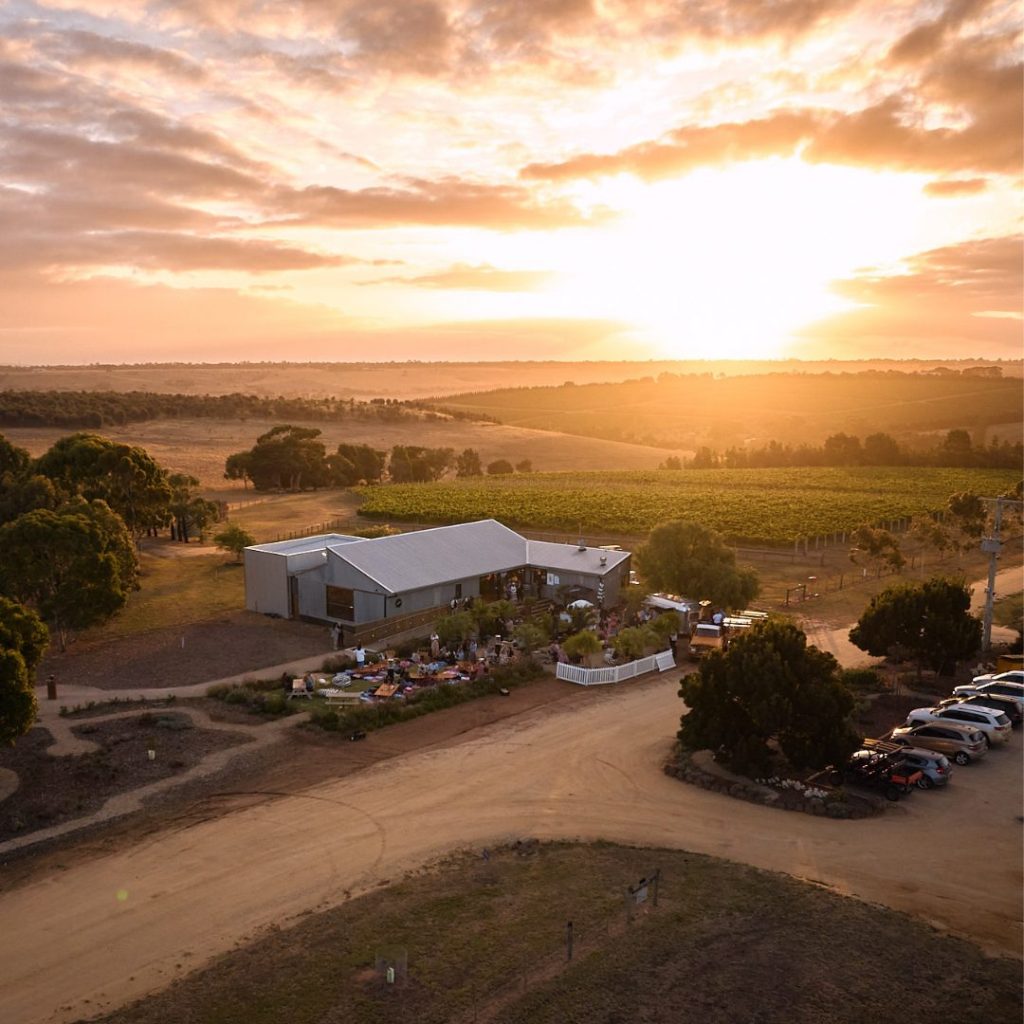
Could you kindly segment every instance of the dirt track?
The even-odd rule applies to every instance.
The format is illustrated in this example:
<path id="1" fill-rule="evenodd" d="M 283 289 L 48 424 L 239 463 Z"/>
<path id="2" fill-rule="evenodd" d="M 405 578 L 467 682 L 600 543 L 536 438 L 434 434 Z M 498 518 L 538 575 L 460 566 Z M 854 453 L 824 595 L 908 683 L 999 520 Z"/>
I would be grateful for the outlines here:
<path id="1" fill-rule="evenodd" d="M 1020 887 L 1021 736 L 980 764 L 959 770 L 950 791 L 916 795 L 879 819 L 854 824 L 779 812 L 691 788 L 664 776 L 659 767 L 671 744 L 679 708 L 674 675 L 599 694 L 471 732 L 460 742 L 404 756 L 339 780 L 176 830 L 76 865 L 44 881 L 26 884 L 0 896 L 0 956 L 6 980 L 0 991 L 0 1020 L 12 1024 L 71 1019 L 122 1003 L 163 985 L 266 926 L 344 899 L 346 892 L 371 887 L 452 847 L 490 844 L 508 837 L 591 837 L 692 849 L 815 879 L 860 897 L 904 910 L 974 939 L 993 951 L 1021 952 L 1018 894 Z"/>

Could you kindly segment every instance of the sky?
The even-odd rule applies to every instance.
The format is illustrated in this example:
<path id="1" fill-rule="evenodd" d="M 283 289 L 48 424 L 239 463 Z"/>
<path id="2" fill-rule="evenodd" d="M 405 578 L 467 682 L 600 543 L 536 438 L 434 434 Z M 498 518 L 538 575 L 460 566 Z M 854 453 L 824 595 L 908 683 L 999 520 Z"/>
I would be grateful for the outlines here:
<path id="1" fill-rule="evenodd" d="M 0 362 L 23 364 L 167 361 L 746 358 L 1021 358 L 1022 25 L 1019 5 L 979 0 L 307 0 L 0 0 Z"/>

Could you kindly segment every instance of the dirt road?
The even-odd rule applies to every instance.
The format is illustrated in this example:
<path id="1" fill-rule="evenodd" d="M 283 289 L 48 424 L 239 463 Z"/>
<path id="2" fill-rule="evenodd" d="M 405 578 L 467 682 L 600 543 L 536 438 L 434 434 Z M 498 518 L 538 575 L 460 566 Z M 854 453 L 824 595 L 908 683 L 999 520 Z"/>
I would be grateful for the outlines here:
<path id="1" fill-rule="evenodd" d="M 679 710 L 675 676 L 638 683 L 471 732 L 460 742 L 404 756 L 344 778 L 172 832 L 75 865 L 43 881 L 26 883 L 0 896 L 0 960 L 4 965 L 0 1018 L 7 1024 L 65 1021 L 119 1004 L 164 985 L 263 928 L 369 888 L 455 846 L 482 846 L 519 836 L 601 838 L 690 849 L 822 881 L 842 891 L 913 913 L 974 939 L 993 951 L 1021 951 L 1019 910 L 1021 830 L 1021 736 L 977 765 L 958 770 L 950 792 L 919 793 L 879 819 L 853 823 L 779 812 L 691 788 L 662 775 L 659 766 L 670 748 Z"/>

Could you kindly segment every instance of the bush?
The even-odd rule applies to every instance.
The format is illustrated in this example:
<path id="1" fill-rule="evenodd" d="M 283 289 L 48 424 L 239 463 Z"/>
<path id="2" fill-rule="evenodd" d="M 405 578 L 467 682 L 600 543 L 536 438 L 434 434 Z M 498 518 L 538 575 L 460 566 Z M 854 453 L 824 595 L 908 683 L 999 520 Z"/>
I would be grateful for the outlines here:
<path id="1" fill-rule="evenodd" d="M 280 692 L 274 692 L 266 695 L 264 699 L 262 709 L 264 713 L 277 715 L 285 712 L 288 708 L 288 702 L 284 694 Z"/>
<path id="2" fill-rule="evenodd" d="M 245 687 L 231 688 L 224 697 L 225 703 L 235 705 L 250 704 L 254 696 L 254 692 Z"/>
<path id="3" fill-rule="evenodd" d="M 840 672 L 840 682 L 852 692 L 859 693 L 876 693 L 883 692 L 886 688 L 881 678 L 876 670 L 867 668 L 859 669 L 845 669 Z"/>

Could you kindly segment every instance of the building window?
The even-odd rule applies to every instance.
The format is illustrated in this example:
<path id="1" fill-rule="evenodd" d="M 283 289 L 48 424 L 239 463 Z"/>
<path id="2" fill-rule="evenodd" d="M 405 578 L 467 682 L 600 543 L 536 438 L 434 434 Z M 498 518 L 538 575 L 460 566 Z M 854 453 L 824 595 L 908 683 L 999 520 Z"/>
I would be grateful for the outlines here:
<path id="1" fill-rule="evenodd" d="M 349 588 L 338 587 L 327 585 L 326 590 L 326 612 L 328 617 L 345 621 L 354 621 L 354 591 Z"/>

